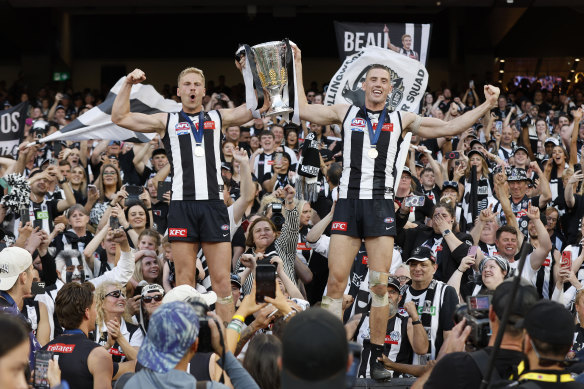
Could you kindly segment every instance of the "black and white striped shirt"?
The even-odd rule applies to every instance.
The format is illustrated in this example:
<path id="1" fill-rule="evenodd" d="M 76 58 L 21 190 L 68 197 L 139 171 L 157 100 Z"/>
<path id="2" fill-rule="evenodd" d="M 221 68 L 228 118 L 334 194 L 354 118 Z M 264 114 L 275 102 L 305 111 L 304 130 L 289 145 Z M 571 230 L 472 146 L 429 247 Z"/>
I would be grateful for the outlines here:
<path id="1" fill-rule="evenodd" d="M 367 125 L 362 108 L 351 105 L 343 122 L 343 173 L 341 178 L 339 198 L 346 199 L 393 199 L 395 181 L 401 174 L 408 151 L 410 137 L 402 138 L 402 128 L 401 113 L 397 111 L 388 113 L 376 146 L 378 156 L 374 159 L 368 156 L 371 147 Z M 381 112 L 377 112 L 366 110 L 374 129 L 377 127 L 377 122 Z"/>
<path id="2" fill-rule="evenodd" d="M 222 119 L 218 111 L 214 110 L 205 113 L 204 133 L 202 143 L 204 150 L 204 155 L 200 157 L 195 155 L 195 138 L 188 122 L 178 113 L 169 113 L 167 121 L 166 132 L 162 139 L 172 170 L 172 200 L 222 200 L 222 189 L 219 187 L 223 185 L 220 167 L 220 152 Z M 198 114 L 190 116 L 192 123 L 198 126 Z"/>

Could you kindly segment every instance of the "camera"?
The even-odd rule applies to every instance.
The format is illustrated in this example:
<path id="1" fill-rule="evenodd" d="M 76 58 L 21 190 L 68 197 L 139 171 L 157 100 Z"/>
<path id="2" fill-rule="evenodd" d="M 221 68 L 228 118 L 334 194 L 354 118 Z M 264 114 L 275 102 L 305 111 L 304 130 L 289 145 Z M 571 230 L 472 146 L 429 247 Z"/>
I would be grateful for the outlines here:
<path id="1" fill-rule="evenodd" d="M 274 224 L 277 230 L 277 231 L 281 231 L 283 225 L 285 221 L 285 218 L 282 212 L 282 203 L 278 202 L 273 202 L 275 203 L 271 203 L 272 214 L 270 219 Z"/>
<path id="2" fill-rule="evenodd" d="M 457 151 L 453 151 L 448 153 L 445 158 L 448 159 L 456 159 L 460 158 L 460 153 Z"/>
<path id="3" fill-rule="evenodd" d="M 203 299 L 199 297 L 190 297 L 187 301 L 194 309 L 196 313 L 199 320 L 199 335 L 198 333 L 199 344 L 197 350 L 197 352 L 205 353 L 214 351 L 212 346 L 211 339 L 211 333 L 210 328 L 208 322 L 211 318 L 206 314 L 210 311 L 209 307 Z"/>
<path id="4" fill-rule="evenodd" d="M 467 304 L 461 304 L 457 305 L 454 316 L 455 323 L 459 323 L 462 319 L 466 319 L 466 324 L 472 328 L 468 339 L 472 345 L 478 349 L 487 347 L 491 331 L 488 316 L 489 309 L 491 302 L 491 296 L 487 295 L 467 296 Z"/>

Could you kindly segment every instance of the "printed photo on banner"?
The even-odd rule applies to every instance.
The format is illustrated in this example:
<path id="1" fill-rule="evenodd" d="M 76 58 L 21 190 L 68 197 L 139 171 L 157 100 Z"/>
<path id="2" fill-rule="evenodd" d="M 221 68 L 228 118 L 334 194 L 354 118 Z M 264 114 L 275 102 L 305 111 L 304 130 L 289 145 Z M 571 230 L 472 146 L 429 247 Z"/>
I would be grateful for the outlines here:
<path id="1" fill-rule="evenodd" d="M 325 105 L 342 104 L 352 104 L 363 107 L 365 100 L 365 93 L 362 87 L 367 72 L 373 64 L 381 64 L 387 66 L 390 72 L 392 87 L 392 91 L 388 96 L 388 104 L 390 111 L 398 110 L 414 112 L 418 112 L 419 106 L 428 82 L 428 72 L 421 62 L 398 53 L 392 50 L 369 45 L 362 50 L 346 58 L 340 68 L 330 81 L 325 98 Z M 363 128 L 357 122 L 352 124 L 356 130 Z M 385 131 L 392 131 L 388 127 Z"/>
<path id="2" fill-rule="evenodd" d="M 425 66 L 429 49 L 430 36 L 431 32 L 431 24 L 397 23 L 352 23 L 334 22 L 340 59 L 344 61 L 347 57 L 356 53 L 368 46 L 375 46 L 389 49 L 397 53 L 419 61 Z"/>

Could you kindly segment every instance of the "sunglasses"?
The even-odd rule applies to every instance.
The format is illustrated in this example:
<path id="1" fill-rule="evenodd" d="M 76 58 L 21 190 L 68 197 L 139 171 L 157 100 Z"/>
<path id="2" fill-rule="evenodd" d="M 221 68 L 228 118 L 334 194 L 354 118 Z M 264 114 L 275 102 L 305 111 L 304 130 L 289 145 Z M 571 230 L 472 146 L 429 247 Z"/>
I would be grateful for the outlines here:
<path id="1" fill-rule="evenodd" d="M 143 296 L 142 299 L 144 302 L 145 303 L 151 303 L 152 301 L 153 300 L 157 302 L 159 302 L 163 299 L 163 295 L 161 294 L 156 294 L 158 295 L 150 296 Z"/>
<path id="2" fill-rule="evenodd" d="M 103 297 L 105 298 L 109 296 L 116 298 L 116 299 L 121 297 L 125 299 L 126 297 L 125 293 L 124 293 L 120 290 L 115 290 L 113 291 L 108 293 Z"/>

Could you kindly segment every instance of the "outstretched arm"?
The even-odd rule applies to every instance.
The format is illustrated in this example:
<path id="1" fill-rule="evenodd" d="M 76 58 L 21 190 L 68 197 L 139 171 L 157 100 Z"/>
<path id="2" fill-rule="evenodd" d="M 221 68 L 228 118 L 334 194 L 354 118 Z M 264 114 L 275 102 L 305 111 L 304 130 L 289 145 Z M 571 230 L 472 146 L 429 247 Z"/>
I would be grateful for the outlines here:
<path id="1" fill-rule="evenodd" d="M 139 69 L 136 69 L 128 75 L 119 92 L 113 104 L 111 118 L 113 123 L 120 126 L 133 131 L 147 133 L 156 132 L 163 136 L 165 129 L 168 113 L 158 113 L 151 115 L 130 112 L 130 94 L 132 86 L 146 80 L 144 72 Z"/>
<path id="2" fill-rule="evenodd" d="M 439 119 L 428 117 L 422 118 L 416 134 L 425 138 L 436 138 L 448 136 L 453 136 L 461 133 L 471 127 L 476 121 L 489 112 L 491 108 L 495 106 L 500 92 L 499 88 L 487 84 L 484 89 L 485 93 L 486 101 L 476 108 L 448 122 L 443 121 Z M 413 130 L 410 126 L 416 121 L 417 117 L 414 113 L 407 112 L 402 115 L 404 122 L 404 127 Z"/>
<path id="3" fill-rule="evenodd" d="M 322 125 L 337 124 L 341 124 L 344 117 L 349 109 L 349 105 L 342 105 L 338 104 L 330 106 L 326 106 L 321 104 L 308 104 L 303 86 L 301 52 L 299 48 L 295 45 L 291 45 L 294 53 L 295 61 L 298 98 L 300 118 L 303 120 L 307 120 Z"/>

